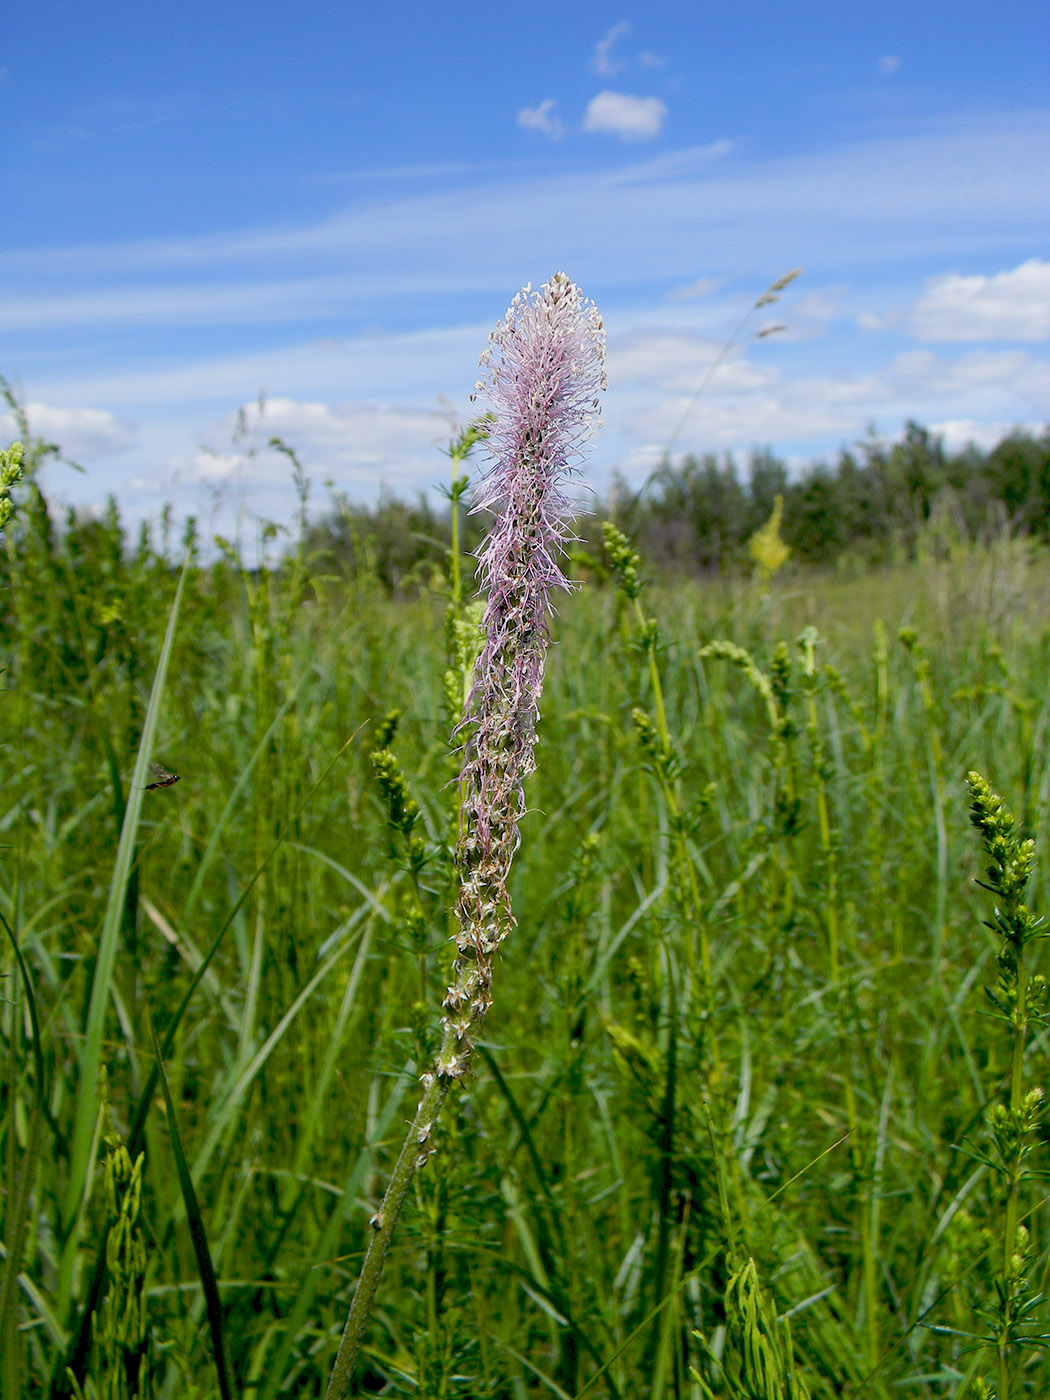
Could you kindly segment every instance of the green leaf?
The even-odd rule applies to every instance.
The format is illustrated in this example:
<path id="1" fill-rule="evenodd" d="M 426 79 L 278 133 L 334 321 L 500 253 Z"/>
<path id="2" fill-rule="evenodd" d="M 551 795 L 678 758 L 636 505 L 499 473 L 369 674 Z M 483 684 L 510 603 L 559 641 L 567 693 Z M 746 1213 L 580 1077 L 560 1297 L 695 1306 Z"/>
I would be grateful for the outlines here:
<path id="1" fill-rule="evenodd" d="M 201 1212 L 179 1135 L 175 1111 L 156 1033 L 150 1026 L 159 1080 L 167 1112 L 172 1148 L 206 1306 L 214 1360 L 222 1400 L 231 1400 L 234 1394 L 222 1328 L 222 1311 L 218 1287 Z"/>

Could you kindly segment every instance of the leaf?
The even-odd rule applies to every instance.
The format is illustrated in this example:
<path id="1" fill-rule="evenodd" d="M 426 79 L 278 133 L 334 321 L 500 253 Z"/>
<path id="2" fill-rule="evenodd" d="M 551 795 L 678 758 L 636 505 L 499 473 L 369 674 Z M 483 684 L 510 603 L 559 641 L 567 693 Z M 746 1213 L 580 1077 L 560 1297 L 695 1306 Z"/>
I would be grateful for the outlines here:
<path id="1" fill-rule="evenodd" d="M 231 1400 L 234 1394 L 222 1328 L 222 1307 L 203 1220 L 178 1131 L 177 1120 L 159 1044 L 152 1024 L 151 1031 L 159 1080 L 167 1112 L 172 1148 L 206 1306 L 214 1360 L 222 1400 Z"/>

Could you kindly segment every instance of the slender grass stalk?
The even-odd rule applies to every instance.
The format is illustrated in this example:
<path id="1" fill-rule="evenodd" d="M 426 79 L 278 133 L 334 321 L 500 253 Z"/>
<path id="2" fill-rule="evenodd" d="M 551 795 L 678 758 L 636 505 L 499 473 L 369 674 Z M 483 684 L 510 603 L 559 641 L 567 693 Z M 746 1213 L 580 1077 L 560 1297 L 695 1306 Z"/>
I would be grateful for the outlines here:
<path id="1" fill-rule="evenodd" d="M 455 879 L 455 870 L 442 859 L 455 849 L 462 823 L 462 784 L 458 781 L 461 758 L 457 728 L 470 694 L 475 663 L 482 643 L 482 602 L 466 597 L 463 563 L 463 512 L 470 485 L 466 464 L 477 446 L 487 438 L 494 416 L 488 412 L 474 419 L 448 444 L 452 478 L 448 488 L 450 544 L 447 553 L 447 597 L 444 622 L 445 662 L 442 709 L 448 725 L 446 804 L 448 822 L 443 843 L 430 850 L 402 824 L 404 859 L 413 888 L 414 907 L 407 910 L 402 923 L 417 956 L 418 991 L 412 1017 L 416 1066 L 430 1063 L 436 1047 L 429 1009 L 433 958 L 428 955 L 433 917 L 427 913 L 421 885 L 424 859 L 436 854 L 441 867 Z M 457 1341 L 456 1308 L 444 1307 L 449 1286 L 446 1232 L 450 1203 L 458 1192 L 457 1167 L 461 1176 L 470 1167 L 453 1161 L 451 1169 L 428 1179 L 416 1178 L 417 1207 L 423 1222 L 425 1273 L 423 1288 L 427 1326 L 416 1336 L 417 1383 L 426 1394 L 445 1395 L 456 1366 Z M 396 828 L 399 805 L 407 815 L 419 808 L 408 796 L 407 784 L 399 798 L 391 785 L 388 795 L 388 823 Z M 445 917 L 439 921 L 447 937 L 455 937 L 454 884 L 442 891 Z M 433 891 L 428 905 L 433 911 Z"/>
<path id="2" fill-rule="evenodd" d="M 748 322 L 756 311 L 776 302 L 781 292 L 801 274 L 803 269 L 798 267 L 776 279 L 747 310 L 706 371 L 694 393 L 689 400 L 681 417 L 664 450 L 664 457 L 668 458 L 690 415 L 720 366 L 733 348 Z M 783 330 L 783 326 L 775 325 L 763 329 L 758 335 L 765 336 Z"/>
<path id="3" fill-rule="evenodd" d="M 496 410 L 488 440 L 494 459 L 473 509 L 491 511 L 496 521 L 479 556 L 479 575 L 489 594 L 483 625 L 485 639 L 462 723 L 465 738 L 461 785 L 461 828 L 456 857 L 460 881 L 452 981 L 444 999 L 443 1039 L 434 1066 L 423 1075 L 423 1093 L 378 1212 L 371 1219 L 372 1234 L 328 1386 L 328 1400 L 341 1400 L 348 1392 L 363 1333 L 404 1199 L 415 1173 L 428 1160 L 432 1130 L 452 1083 L 466 1072 L 477 1029 L 491 1005 L 492 961 L 513 925 L 507 882 L 525 808 L 524 781 L 534 769 L 535 731 L 548 643 L 552 593 L 570 588 L 557 562 L 568 536 L 573 507 L 560 485 L 573 472 L 583 442 L 593 429 L 600 388 L 604 388 L 604 333 L 598 312 L 560 272 L 535 295 L 528 286 L 515 299 L 481 359 L 488 378 L 478 384 Z"/>

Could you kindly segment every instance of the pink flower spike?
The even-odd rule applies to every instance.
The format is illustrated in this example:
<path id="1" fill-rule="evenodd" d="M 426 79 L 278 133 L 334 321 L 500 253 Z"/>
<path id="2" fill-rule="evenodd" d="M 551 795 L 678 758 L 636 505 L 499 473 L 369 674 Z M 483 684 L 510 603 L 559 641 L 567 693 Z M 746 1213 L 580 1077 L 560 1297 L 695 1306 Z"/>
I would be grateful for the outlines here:
<path id="1" fill-rule="evenodd" d="M 481 363 L 487 372 L 474 391 L 488 400 L 496 418 L 486 441 L 493 460 L 482 481 L 473 511 L 491 511 L 497 518 L 479 554 L 478 578 L 488 597 L 483 626 L 485 638 L 462 723 L 467 734 L 461 779 L 462 827 L 457 853 L 461 876 L 454 990 L 445 1001 L 445 1010 L 479 1022 L 490 1004 L 491 958 L 513 923 L 506 883 L 518 841 L 518 821 L 525 809 L 524 782 L 535 766 L 533 751 L 554 591 L 571 588 L 559 565 L 571 533 L 573 506 L 561 487 L 577 470 L 583 446 L 598 423 L 598 392 L 604 388 L 605 335 L 597 309 L 564 274 L 558 273 L 535 294 L 526 285 L 493 333 Z"/>

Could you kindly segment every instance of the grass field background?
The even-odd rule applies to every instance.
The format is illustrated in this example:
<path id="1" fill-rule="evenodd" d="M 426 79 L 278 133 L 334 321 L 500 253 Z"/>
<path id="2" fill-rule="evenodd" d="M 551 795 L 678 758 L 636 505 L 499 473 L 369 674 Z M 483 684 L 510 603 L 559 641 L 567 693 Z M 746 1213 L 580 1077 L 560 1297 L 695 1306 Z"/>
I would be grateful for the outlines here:
<path id="1" fill-rule="evenodd" d="M 560 605 L 512 891 L 517 927 L 499 964 L 481 1054 L 446 1106 L 437 1146 L 404 1216 L 367 1338 L 360 1393 L 474 1397 L 782 1395 L 975 1396 L 992 1376 L 1006 1186 L 989 1147 L 988 1115 L 1010 1072 L 1011 1038 L 984 992 L 997 978 L 992 896 L 973 884 L 986 864 L 968 820 L 967 770 L 984 772 L 1037 842 L 1032 905 L 1046 908 L 1050 762 L 1050 557 L 1006 537 L 988 547 L 942 545 L 897 568 L 851 578 L 783 571 L 770 580 L 653 581 L 634 610 L 601 568 Z M 4 1289 L 0 1299 L 5 1396 L 71 1395 L 68 1363 L 87 1395 L 217 1396 L 216 1353 L 224 1356 L 233 1392 L 262 1399 L 323 1394 L 367 1232 L 433 1046 L 449 966 L 456 813 L 444 568 L 418 591 L 393 598 L 367 575 L 318 574 L 301 548 L 269 573 L 243 568 L 234 553 L 181 569 L 145 542 L 129 549 L 115 517 L 63 535 L 31 492 L 6 531 L 0 903 L 36 998 L 31 1005 L 9 940 L 2 953 Z M 1032 1238 L 1030 1297 L 1041 1293 L 1049 1264 L 1043 1145 L 1036 1132 L 1019 1193 Z M 1039 1301 L 1010 1337 L 1012 1394 L 1046 1394 L 1046 1309 Z M 389 748 L 420 811 L 421 860 L 392 827 L 370 754 Z M 759 1332 L 786 1367 L 781 1390 L 761 1390 L 743 1358 Z M 99 1249 L 122 1209 L 130 1253 L 93 1295 Z M 141 1194 L 131 1204 L 118 1150 L 141 1126 Z M 135 1305 L 132 1330 L 107 1345 L 103 1296 Z M 1025 1049 L 1026 1086 L 1045 1078 L 1046 1038 L 1037 1025 Z M 209 1307 L 192 1231 L 204 1229 L 219 1302 Z M 149 792 L 131 786 L 155 758 L 181 781 Z M 202 956 L 218 946 L 176 1024 Z M 149 1080 L 163 1038 L 167 1085 Z M 658 675 L 670 747 L 659 743 Z M 163 689 L 152 689 L 170 622 Z"/>

